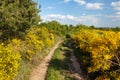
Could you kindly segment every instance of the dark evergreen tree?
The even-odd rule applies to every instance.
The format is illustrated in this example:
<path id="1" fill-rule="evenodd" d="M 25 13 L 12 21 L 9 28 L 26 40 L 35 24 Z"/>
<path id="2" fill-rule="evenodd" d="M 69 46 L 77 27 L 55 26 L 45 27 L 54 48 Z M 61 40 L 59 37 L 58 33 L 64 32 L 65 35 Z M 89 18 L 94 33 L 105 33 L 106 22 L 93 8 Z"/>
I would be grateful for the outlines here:
<path id="1" fill-rule="evenodd" d="M 20 37 L 22 33 L 23 34 L 24 34 L 26 30 L 27 29 L 31 27 L 32 26 L 36 26 L 40 20 L 39 14 L 38 16 L 39 10 L 37 8 L 37 3 L 36 3 L 31 0 L 0 0 L 0 37 L 2 40 L 6 40 L 10 38 L 16 37 Z"/>

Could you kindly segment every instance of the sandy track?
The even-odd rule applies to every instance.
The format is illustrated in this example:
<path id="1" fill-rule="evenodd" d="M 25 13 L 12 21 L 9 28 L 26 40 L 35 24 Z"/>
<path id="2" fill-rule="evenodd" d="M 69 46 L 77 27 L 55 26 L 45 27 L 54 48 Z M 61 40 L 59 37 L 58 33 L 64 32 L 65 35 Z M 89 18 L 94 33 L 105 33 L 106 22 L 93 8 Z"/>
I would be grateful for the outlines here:
<path id="1" fill-rule="evenodd" d="M 76 57 L 73 52 L 72 50 L 70 54 L 71 54 L 71 59 L 72 63 L 71 64 L 74 69 L 74 71 L 73 69 L 74 74 L 72 74 L 72 77 L 76 78 L 78 80 L 87 80 L 87 76 L 83 73 L 80 67 L 80 65 Z"/>
<path id="2" fill-rule="evenodd" d="M 45 80 L 46 74 L 48 69 L 49 63 L 53 55 L 55 50 L 57 49 L 59 45 L 62 41 L 62 40 L 58 42 L 57 42 L 54 47 L 50 50 L 49 54 L 44 58 L 38 66 L 33 69 L 30 75 L 30 76 L 29 80 Z"/>
<path id="3" fill-rule="evenodd" d="M 72 63 L 71 64 L 72 70 L 70 70 L 74 73 L 71 74 L 71 77 L 75 78 L 75 80 L 87 80 L 87 75 L 84 74 L 80 67 L 80 63 L 78 61 L 72 48 L 72 43 L 70 41 L 68 44 L 69 49 L 70 48 L 71 48 L 70 52 L 71 56 L 71 59 L 70 59 Z"/>

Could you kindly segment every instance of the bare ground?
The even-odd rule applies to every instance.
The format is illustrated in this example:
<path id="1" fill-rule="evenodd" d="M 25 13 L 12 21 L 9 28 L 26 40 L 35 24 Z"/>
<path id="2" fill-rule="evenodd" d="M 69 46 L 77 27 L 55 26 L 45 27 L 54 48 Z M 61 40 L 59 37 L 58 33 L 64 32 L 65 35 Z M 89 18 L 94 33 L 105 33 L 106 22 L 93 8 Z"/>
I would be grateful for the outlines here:
<path id="1" fill-rule="evenodd" d="M 71 62 L 72 63 L 68 66 L 72 69 L 70 69 L 71 73 L 71 77 L 75 79 L 72 80 L 87 80 L 87 75 L 84 74 L 80 67 L 80 64 L 77 59 L 75 55 L 73 54 L 75 54 L 73 50 L 71 49 L 73 48 L 71 48 L 70 52 L 71 56 L 71 60 L 70 58 Z M 72 46 L 72 44 L 70 41 L 68 44 L 69 47 L 73 47 Z"/>
<path id="2" fill-rule="evenodd" d="M 71 66 L 73 67 L 71 77 L 74 78 L 76 79 L 74 80 L 87 80 L 87 76 L 84 74 L 80 67 L 80 65 L 78 61 L 73 52 L 72 50 L 70 54 L 71 54 L 71 62 L 72 60 Z"/>
<path id="3" fill-rule="evenodd" d="M 44 58 L 38 66 L 33 69 L 30 75 L 30 76 L 29 80 L 45 80 L 46 74 L 48 69 L 49 63 L 53 55 L 55 50 L 57 49 L 59 45 L 62 41 L 62 40 L 58 42 L 57 42 L 54 47 L 50 50 L 49 54 Z"/>

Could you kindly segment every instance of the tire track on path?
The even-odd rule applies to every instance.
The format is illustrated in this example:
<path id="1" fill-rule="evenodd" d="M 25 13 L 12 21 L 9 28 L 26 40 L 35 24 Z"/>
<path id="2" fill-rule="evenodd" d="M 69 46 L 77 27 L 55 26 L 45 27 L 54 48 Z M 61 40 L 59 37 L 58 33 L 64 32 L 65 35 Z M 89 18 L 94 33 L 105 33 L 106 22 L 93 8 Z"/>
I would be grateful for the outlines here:
<path id="1" fill-rule="evenodd" d="M 44 58 L 38 66 L 33 69 L 30 75 L 30 76 L 29 80 L 45 80 L 46 74 L 48 69 L 49 63 L 53 55 L 55 50 L 60 46 L 58 45 L 64 41 L 61 40 L 59 41 L 58 41 L 50 51 L 48 55 Z"/>

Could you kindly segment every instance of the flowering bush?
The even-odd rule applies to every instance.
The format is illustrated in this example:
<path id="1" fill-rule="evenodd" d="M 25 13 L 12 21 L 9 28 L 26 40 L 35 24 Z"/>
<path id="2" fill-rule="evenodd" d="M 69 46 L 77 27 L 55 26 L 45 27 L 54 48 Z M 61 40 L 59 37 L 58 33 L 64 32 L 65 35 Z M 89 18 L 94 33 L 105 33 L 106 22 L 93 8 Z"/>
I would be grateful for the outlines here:
<path id="1" fill-rule="evenodd" d="M 10 45 L 4 46 L 4 44 L 0 44 L 0 80 L 14 80 L 14 78 L 17 74 L 18 66 L 19 66 L 19 62 L 21 58 L 20 59 L 20 54 L 16 51 L 14 51 L 14 48 Z"/>
<path id="2" fill-rule="evenodd" d="M 81 30 L 81 31 L 77 33 L 73 36 L 73 40 L 76 45 L 76 47 L 78 47 L 84 51 L 85 52 L 89 52 L 90 56 L 87 58 L 91 58 L 89 59 L 91 60 L 86 62 L 90 64 L 91 65 L 87 66 L 88 72 L 89 73 L 99 72 L 103 74 L 104 74 L 106 75 L 99 76 L 99 77 L 95 79 L 98 80 L 102 80 L 101 78 L 102 76 L 105 77 L 109 77 L 105 79 L 108 80 L 112 77 L 114 79 L 118 78 L 116 77 L 117 76 L 120 76 L 119 71 L 120 73 L 119 69 L 120 65 L 120 56 L 119 58 L 120 53 L 119 52 L 120 46 L 119 42 L 120 43 L 119 33 L 113 32 L 114 31 L 109 31 L 93 30 Z M 116 76 L 114 77 L 115 76 L 111 75 L 112 71 L 116 71 L 114 72 L 115 74 Z"/>

